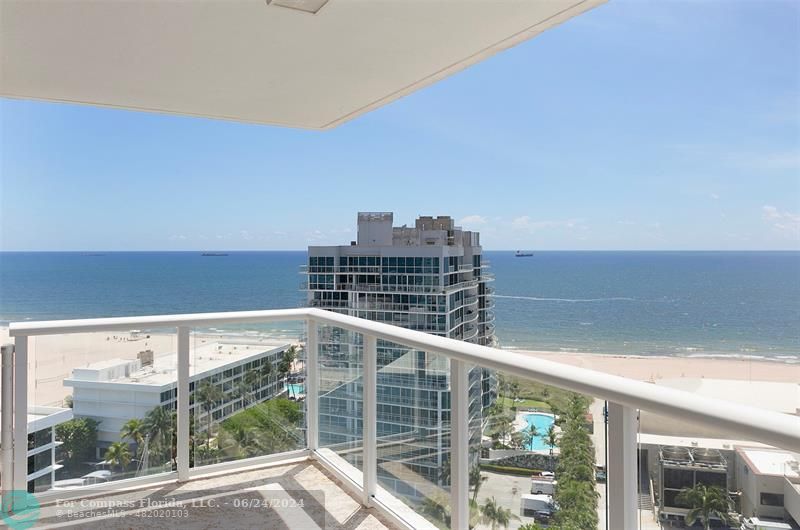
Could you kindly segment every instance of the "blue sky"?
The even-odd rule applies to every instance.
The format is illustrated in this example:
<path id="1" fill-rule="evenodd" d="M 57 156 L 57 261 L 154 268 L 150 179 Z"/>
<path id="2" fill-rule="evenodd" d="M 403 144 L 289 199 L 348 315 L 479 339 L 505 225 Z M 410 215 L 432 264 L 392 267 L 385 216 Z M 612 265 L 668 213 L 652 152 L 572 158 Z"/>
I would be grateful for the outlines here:
<path id="1" fill-rule="evenodd" d="M 467 228 L 479 230 L 486 249 L 800 249 L 800 2 L 622 2 L 612 2 L 439 83 L 331 131 L 314 132 L 68 105 L 1 100 L 0 250 L 301 249 L 310 244 L 345 244 L 355 237 L 356 213 L 361 210 L 394 211 L 396 223 L 410 223 L 418 214 L 451 215 Z"/>

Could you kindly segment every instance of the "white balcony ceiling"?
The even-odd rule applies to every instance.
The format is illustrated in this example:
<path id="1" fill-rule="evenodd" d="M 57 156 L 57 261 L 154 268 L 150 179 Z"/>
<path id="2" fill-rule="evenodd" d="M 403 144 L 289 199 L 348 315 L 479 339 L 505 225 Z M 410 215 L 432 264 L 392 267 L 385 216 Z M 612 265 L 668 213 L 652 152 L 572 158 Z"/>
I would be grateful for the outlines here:
<path id="1" fill-rule="evenodd" d="M 599 4 L 604 0 L 331 0 L 314 15 L 275 4 L 314 3 L 309 0 L 228 0 L 205 1 L 3 0 L 0 4 L 0 88 L 2 96 L 76 103 L 315 129 L 332 127 L 392 101 L 536 35 Z"/>

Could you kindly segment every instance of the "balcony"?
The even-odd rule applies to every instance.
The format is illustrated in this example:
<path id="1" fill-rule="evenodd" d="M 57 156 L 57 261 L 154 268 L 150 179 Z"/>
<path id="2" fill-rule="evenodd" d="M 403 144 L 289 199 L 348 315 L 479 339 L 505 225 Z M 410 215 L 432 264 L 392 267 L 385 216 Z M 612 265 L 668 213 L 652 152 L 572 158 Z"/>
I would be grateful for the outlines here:
<path id="1" fill-rule="evenodd" d="M 150 372 L 150 385 L 175 385 L 175 423 L 168 423 L 166 440 L 174 439 L 172 456 L 152 452 L 148 461 L 126 466 L 108 458 L 111 480 L 105 484 L 42 490 L 34 495 L 42 507 L 42 522 L 59 523 L 57 510 L 69 502 L 85 499 L 107 502 L 147 499 L 147 507 L 123 510 L 125 517 L 160 506 L 189 511 L 193 521 L 232 528 L 296 527 L 357 526 L 362 522 L 370 528 L 468 528 L 470 519 L 470 395 L 475 367 L 500 371 L 597 398 L 607 412 L 608 484 L 603 495 L 605 528 L 639 528 L 638 421 L 640 411 L 715 429 L 739 440 L 752 440 L 800 453 L 800 418 L 567 365 L 312 308 L 282 310 L 14 323 L 9 328 L 15 344 L 3 347 L 2 438 L 2 492 L 27 489 L 27 415 L 13 413 L 40 404 L 45 388 L 63 368 L 45 364 L 47 343 L 65 347 L 87 343 L 90 334 L 121 343 L 116 348 L 130 347 L 135 368 Z M 237 378 L 255 369 L 265 377 L 284 377 L 303 418 L 297 426 L 280 425 L 280 439 L 247 441 L 249 430 L 226 432 L 231 417 L 218 419 L 190 407 L 190 387 L 199 392 L 204 374 L 218 373 L 217 381 L 235 390 Z M 424 415 L 414 400 L 416 393 L 393 400 L 413 412 L 378 412 L 379 390 L 400 377 L 415 385 L 421 369 L 430 370 L 449 391 L 450 414 L 439 423 Z M 238 333 L 231 344 L 219 344 L 206 329 L 257 329 L 264 324 L 297 323 L 299 356 L 278 375 L 260 369 L 262 358 L 279 359 L 288 346 L 256 332 Z M 75 370 L 115 370 L 120 359 L 93 359 L 85 352 L 68 359 L 74 380 Z M 409 353 L 387 363 L 378 363 L 379 340 L 406 347 Z M 247 396 L 239 398 L 251 408 L 269 407 L 271 396 Z M 158 368 L 161 351 L 175 351 L 173 371 Z M 112 385 L 140 373 L 114 372 L 103 385 Z M 377 425 L 395 420 L 401 432 L 378 434 Z M 419 399 L 432 402 L 423 389 L 437 389 L 430 379 L 419 385 Z M 714 456 L 697 451 L 686 454 L 701 465 Z M 356 361 L 344 367 L 338 363 L 340 349 Z M 446 484 L 434 476 L 443 466 L 450 471 Z M 9 500 L 24 513 L 26 499 L 14 497 Z M 75 415 L 87 405 L 72 396 Z M 439 517 L 429 508 L 436 504 L 447 517 Z M 135 357 L 145 343 L 151 354 Z M 245 372 L 227 367 L 239 362 Z M 271 502 L 269 511 L 253 508 Z M 276 415 L 259 419 L 276 422 Z M 59 383 L 50 390 L 64 392 Z M 108 523 L 107 518 L 85 522 Z"/>

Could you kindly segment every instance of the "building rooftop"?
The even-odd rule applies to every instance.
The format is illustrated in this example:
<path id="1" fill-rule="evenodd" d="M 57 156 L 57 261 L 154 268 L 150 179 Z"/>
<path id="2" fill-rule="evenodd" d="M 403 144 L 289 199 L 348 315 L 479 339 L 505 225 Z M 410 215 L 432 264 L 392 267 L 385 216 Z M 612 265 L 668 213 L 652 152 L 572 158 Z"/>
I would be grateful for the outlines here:
<path id="1" fill-rule="evenodd" d="M 748 463 L 753 471 L 765 475 L 773 475 L 786 476 L 795 479 L 800 478 L 800 472 L 790 464 L 800 462 L 800 455 L 785 450 L 761 448 L 741 447 L 736 450 Z"/>
<path id="2" fill-rule="evenodd" d="M 74 369 L 71 377 L 65 380 L 65 385 L 70 386 L 75 382 L 106 382 L 161 386 L 173 383 L 177 380 L 177 354 L 173 352 L 159 354 L 154 356 L 152 365 L 144 364 L 138 359 L 113 359 L 105 360 Z M 234 363 L 240 363 L 267 353 L 276 353 L 288 349 L 290 344 L 280 341 L 262 341 L 255 343 L 231 343 L 219 341 L 192 347 L 190 358 L 190 376 L 194 377 L 226 367 Z"/>
<path id="3" fill-rule="evenodd" d="M 673 446 L 691 448 L 701 448 L 734 451 L 738 446 L 754 446 L 768 448 L 769 446 L 755 442 L 744 440 L 737 440 L 721 438 L 691 437 L 693 436 L 672 436 L 655 434 L 641 433 L 638 438 L 640 444 L 647 444 L 663 446 Z"/>
<path id="4" fill-rule="evenodd" d="M 28 432 L 33 432 L 57 425 L 73 418 L 73 412 L 71 408 L 31 406 L 28 410 L 27 418 Z"/>

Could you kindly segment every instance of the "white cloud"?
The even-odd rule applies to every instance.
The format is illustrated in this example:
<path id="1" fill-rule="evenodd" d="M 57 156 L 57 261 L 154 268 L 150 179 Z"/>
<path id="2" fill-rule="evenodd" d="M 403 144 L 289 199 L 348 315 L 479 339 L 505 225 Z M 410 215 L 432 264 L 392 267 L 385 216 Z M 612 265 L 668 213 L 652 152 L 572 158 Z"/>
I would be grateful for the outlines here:
<path id="1" fill-rule="evenodd" d="M 477 227 L 481 226 L 486 225 L 488 221 L 486 217 L 479 215 L 469 215 L 459 220 L 458 224 L 466 228 L 473 227 Z"/>
<path id="2" fill-rule="evenodd" d="M 762 208 L 762 216 L 763 220 L 771 225 L 773 229 L 786 235 L 795 238 L 800 237 L 800 214 L 793 213 L 786 211 L 782 211 L 775 207 L 770 205 L 764 205 Z"/>
<path id="3" fill-rule="evenodd" d="M 254 236 L 247 230 L 241 230 L 240 233 L 241 238 L 247 241 L 255 239 L 254 238 Z"/>
<path id="4" fill-rule="evenodd" d="M 516 230 L 526 231 L 531 233 L 545 229 L 558 228 L 572 229 L 579 228 L 583 229 L 585 226 L 582 219 L 577 218 L 562 220 L 542 220 L 536 221 L 532 220 L 530 216 L 525 215 L 515 218 L 512 222 L 512 228 Z"/>
<path id="5" fill-rule="evenodd" d="M 180 234 L 182 235 L 174 235 L 170 236 L 170 240 L 186 240 L 187 238 L 187 236 Z"/>
<path id="6" fill-rule="evenodd" d="M 710 198 L 714 200 L 718 200 L 720 197 L 719 195 L 715 193 L 711 193 L 709 196 Z"/>
<path id="7" fill-rule="evenodd" d="M 306 237 L 309 242 L 316 242 L 321 241 L 329 239 L 326 234 L 319 230 L 314 230 L 314 231 L 306 233 Z"/>

